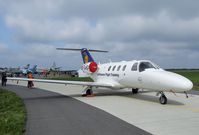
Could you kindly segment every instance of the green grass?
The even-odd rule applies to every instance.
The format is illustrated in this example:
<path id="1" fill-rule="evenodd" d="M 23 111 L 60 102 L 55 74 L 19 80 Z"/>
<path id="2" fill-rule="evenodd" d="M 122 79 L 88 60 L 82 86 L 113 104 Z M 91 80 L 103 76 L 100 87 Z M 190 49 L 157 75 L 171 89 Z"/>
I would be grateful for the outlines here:
<path id="1" fill-rule="evenodd" d="M 83 81 L 92 82 L 93 80 L 89 77 L 53 77 L 51 78 L 44 78 L 47 79 L 60 80 L 74 81 Z"/>
<path id="2" fill-rule="evenodd" d="M 173 70 L 173 72 L 174 72 L 183 76 L 184 76 L 192 81 L 194 85 L 193 90 L 199 90 L 199 70 Z"/>
<path id="3" fill-rule="evenodd" d="M 15 93 L 11 92 L 1 89 L 0 90 L 0 135 L 22 135 L 25 130 L 24 128 L 26 116 L 26 112 L 25 107 L 22 101 Z"/>

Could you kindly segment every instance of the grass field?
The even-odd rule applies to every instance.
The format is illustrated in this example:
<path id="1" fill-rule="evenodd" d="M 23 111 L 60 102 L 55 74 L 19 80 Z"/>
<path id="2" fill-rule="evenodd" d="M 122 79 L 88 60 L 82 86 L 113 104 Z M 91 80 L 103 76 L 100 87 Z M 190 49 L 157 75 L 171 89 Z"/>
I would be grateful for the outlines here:
<path id="1" fill-rule="evenodd" d="M 15 93 L 4 90 L 0 88 L 0 135 L 22 135 L 25 130 L 24 127 L 25 123 L 26 115 L 25 107 L 22 101 Z"/>
<path id="2" fill-rule="evenodd" d="M 194 86 L 193 90 L 199 90 L 199 70 L 172 70 L 172 72 L 174 72 L 186 77 L 187 78 L 191 80 L 193 82 Z"/>

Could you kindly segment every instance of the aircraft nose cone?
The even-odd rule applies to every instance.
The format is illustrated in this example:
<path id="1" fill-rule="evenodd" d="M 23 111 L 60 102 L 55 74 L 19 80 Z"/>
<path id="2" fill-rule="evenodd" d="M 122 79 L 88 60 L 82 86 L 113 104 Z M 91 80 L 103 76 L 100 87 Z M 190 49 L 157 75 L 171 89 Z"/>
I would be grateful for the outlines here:
<path id="1" fill-rule="evenodd" d="M 193 87 L 193 83 L 188 79 L 183 76 L 180 75 L 175 73 L 169 72 L 163 72 L 165 73 L 161 76 L 164 81 L 165 87 L 166 88 L 168 89 L 166 90 L 172 90 L 176 92 L 182 92 L 191 90 Z"/>
<path id="2" fill-rule="evenodd" d="M 188 91 L 192 89 L 193 87 L 193 83 L 188 79 L 183 76 L 176 74 L 175 73 L 176 78 L 175 76 L 175 80 L 173 80 L 173 84 L 175 85 L 176 90 L 181 91 Z"/>
<path id="3" fill-rule="evenodd" d="M 192 89 L 193 87 L 193 83 L 189 80 L 185 78 L 183 82 L 182 83 L 182 89 L 184 89 L 184 91 L 188 91 Z"/>

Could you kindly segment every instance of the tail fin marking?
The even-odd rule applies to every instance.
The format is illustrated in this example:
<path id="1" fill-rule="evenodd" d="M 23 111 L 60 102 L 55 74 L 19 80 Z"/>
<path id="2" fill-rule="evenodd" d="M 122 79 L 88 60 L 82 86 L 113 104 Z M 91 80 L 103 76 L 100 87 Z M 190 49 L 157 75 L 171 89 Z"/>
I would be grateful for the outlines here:
<path id="1" fill-rule="evenodd" d="M 89 52 L 86 48 L 83 48 L 81 51 L 82 56 L 84 64 L 85 63 L 93 62 L 94 60 Z"/>

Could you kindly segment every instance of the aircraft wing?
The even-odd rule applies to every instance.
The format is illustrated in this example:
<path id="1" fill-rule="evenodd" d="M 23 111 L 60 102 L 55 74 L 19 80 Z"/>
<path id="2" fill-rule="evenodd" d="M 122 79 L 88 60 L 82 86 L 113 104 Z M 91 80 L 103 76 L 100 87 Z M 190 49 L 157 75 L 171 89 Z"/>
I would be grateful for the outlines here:
<path id="1" fill-rule="evenodd" d="M 114 87 L 110 84 L 108 84 L 96 82 L 91 82 L 75 81 L 71 81 L 55 80 L 39 79 L 33 79 L 23 78 L 11 77 L 7 77 L 8 80 L 24 81 L 30 81 L 37 82 L 48 83 L 63 84 L 78 85 L 86 86 L 101 87 L 107 87 L 109 88 Z"/>

